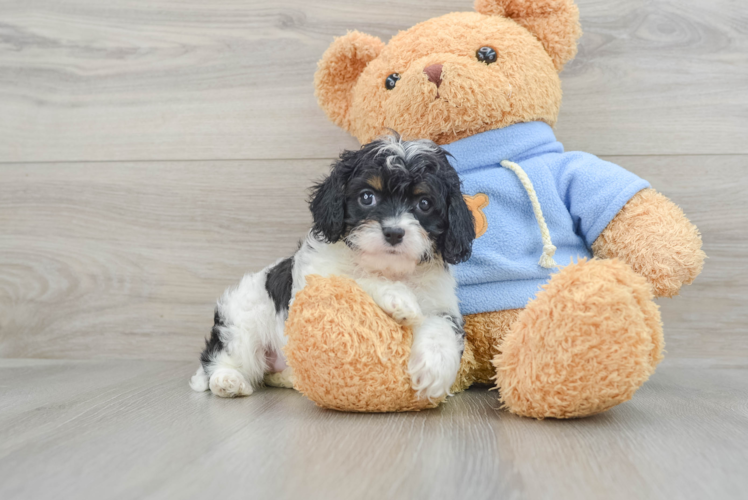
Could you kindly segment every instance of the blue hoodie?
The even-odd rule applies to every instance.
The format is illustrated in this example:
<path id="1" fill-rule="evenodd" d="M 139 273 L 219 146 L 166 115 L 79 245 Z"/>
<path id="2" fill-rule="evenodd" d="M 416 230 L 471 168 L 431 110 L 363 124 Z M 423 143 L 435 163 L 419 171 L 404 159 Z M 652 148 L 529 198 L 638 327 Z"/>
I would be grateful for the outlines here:
<path id="1" fill-rule="evenodd" d="M 527 190 L 523 187 L 516 173 L 500 165 L 503 159 L 517 163 L 531 180 L 556 250 L 554 259 L 562 266 L 583 257 L 591 257 L 591 245 L 624 205 L 640 190 L 649 187 L 649 183 L 620 167 L 583 152 L 564 152 L 562 144 L 557 141 L 550 126 L 541 122 L 529 122 L 477 134 L 442 147 L 453 156 L 450 161 L 461 177 L 463 194 L 472 198 L 473 212 L 479 230 L 470 260 L 454 268 L 462 314 L 469 314 L 525 307 L 547 281 L 554 270 L 539 266 L 539 259 L 544 249 L 541 233 Z"/>

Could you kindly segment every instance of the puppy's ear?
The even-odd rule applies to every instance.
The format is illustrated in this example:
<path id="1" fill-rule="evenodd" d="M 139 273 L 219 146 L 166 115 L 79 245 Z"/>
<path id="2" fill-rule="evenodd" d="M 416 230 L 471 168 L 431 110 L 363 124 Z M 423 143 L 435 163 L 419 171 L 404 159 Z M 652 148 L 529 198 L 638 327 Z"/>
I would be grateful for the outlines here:
<path id="1" fill-rule="evenodd" d="M 380 39 L 374 36 L 355 31 L 351 31 L 344 36 L 336 39 L 325 52 L 322 58 L 318 63 L 318 68 L 315 74 L 315 92 L 320 106 L 333 122 L 347 131 L 351 132 L 350 110 L 355 84 L 369 62 L 378 57 L 385 45 Z"/>
<path id="2" fill-rule="evenodd" d="M 344 236 L 345 228 L 345 177 L 343 172 L 345 165 L 341 161 L 336 163 L 328 177 L 313 187 L 309 206 L 313 217 L 313 232 L 324 237 L 327 242 L 334 243 L 338 241 Z"/>
<path id="3" fill-rule="evenodd" d="M 452 184 L 448 200 L 448 230 L 442 235 L 441 248 L 442 257 L 449 264 L 457 264 L 468 260 L 471 255 L 472 249 L 472 243 L 476 236 L 475 231 L 475 224 L 473 216 L 466 203 L 461 193 L 459 180 L 455 180 Z"/>
<path id="4" fill-rule="evenodd" d="M 475 10 L 481 14 L 502 16 L 511 19 L 531 32 L 543 45 L 546 51 L 550 55 L 557 70 L 561 71 L 565 63 L 572 59 L 577 53 L 577 41 L 581 34 L 578 9 L 573 0 L 475 0 Z"/>

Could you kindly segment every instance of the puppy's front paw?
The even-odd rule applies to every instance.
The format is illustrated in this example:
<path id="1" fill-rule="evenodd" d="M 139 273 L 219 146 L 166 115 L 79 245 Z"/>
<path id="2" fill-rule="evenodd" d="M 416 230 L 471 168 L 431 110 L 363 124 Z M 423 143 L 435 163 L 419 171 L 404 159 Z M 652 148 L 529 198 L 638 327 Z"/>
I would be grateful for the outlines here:
<path id="1" fill-rule="evenodd" d="M 435 325 L 427 320 L 417 333 L 420 338 L 416 340 L 412 346 L 408 369 L 411 379 L 411 386 L 421 398 L 435 399 L 450 394 L 449 390 L 456 379 L 460 364 L 461 352 L 460 342 L 451 331 L 441 336 L 429 334 Z"/>
<path id="2" fill-rule="evenodd" d="M 381 298 L 381 302 L 380 307 L 397 322 L 404 325 L 414 326 L 421 323 L 423 319 L 421 310 L 416 298 L 413 293 L 406 289 L 398 289 L 394 288 L 384 292 Z"/>
<path id="3" fill-rule="evenodd" d="M 241 396 L 247 396 L 252 395 L 253 391 L 250 385 L 239 372 L 233 369 L 225 368 L 220 368 L 211 375 L 209 386 L 212 393 L 220 397 L 231 398 Z"/>

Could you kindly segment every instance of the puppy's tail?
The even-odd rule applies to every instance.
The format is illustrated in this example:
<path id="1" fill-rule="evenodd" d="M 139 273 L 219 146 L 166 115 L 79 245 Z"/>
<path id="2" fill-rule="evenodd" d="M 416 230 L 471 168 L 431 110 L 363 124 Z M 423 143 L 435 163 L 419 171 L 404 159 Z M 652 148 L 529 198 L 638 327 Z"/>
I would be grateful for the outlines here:
<path id="1" fill-rule="evenodd" d="M 189 384 L 192 389 L 197 392 L 203 392 L 208 390 L 209 386 L 209 380 L 207 374 L 206 374 L 202 365 L 200 365 L 195 374 L 191 378 Z"/>

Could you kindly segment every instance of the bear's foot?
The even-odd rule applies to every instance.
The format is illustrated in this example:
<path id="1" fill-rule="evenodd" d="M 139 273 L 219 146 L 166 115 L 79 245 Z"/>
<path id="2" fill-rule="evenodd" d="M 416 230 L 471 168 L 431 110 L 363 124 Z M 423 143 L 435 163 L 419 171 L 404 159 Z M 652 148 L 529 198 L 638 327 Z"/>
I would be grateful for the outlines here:
<path id="1" fill-rule="evenodd" d="M 587 416 L 604 411 L 631 398 L 634 393 L 649 377 L 662 357 L 663 339 L 659 310 L 648 282 L 624 263 L 614 260 L 593 260 L 569 265 L 556 274 L 551 279 L 521 313 L 500 347 L 501 352 L 493 358 L 501 401 L 506 409 L 518 415 L 539 418 L 570 418 Z"/>

